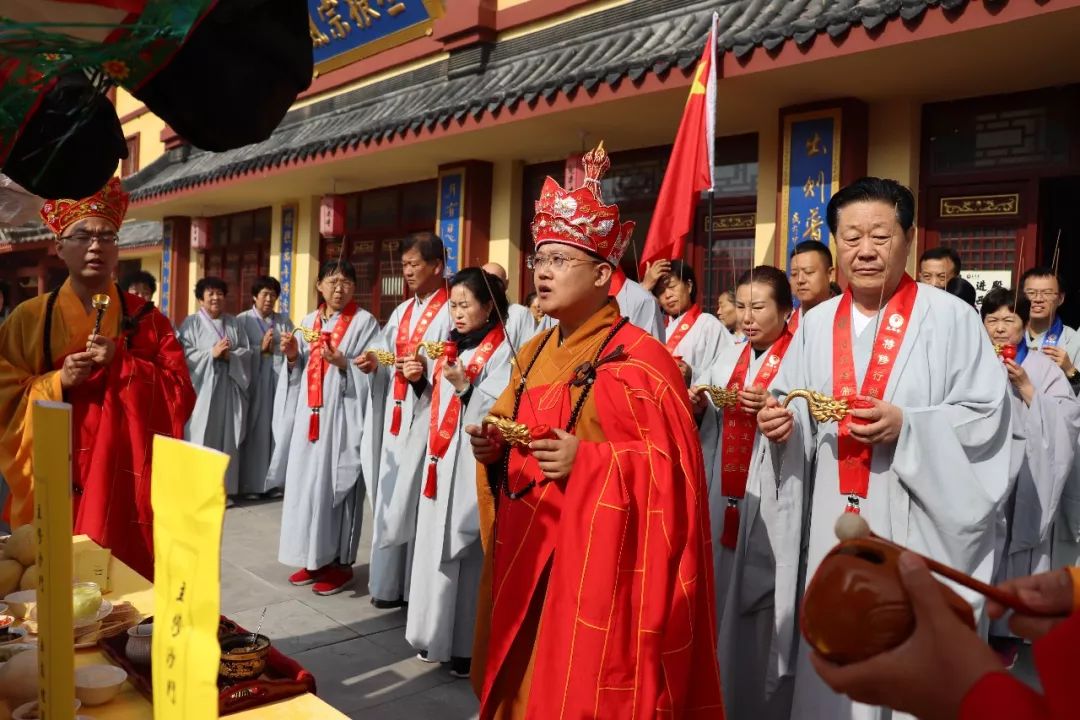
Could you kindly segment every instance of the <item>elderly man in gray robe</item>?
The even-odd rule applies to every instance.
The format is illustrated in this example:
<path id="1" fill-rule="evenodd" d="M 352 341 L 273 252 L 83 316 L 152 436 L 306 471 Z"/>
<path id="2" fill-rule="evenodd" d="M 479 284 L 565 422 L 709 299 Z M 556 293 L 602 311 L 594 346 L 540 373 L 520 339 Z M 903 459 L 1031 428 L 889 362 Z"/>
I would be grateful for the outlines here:
<path id="1" fill-rule="evenodd" d="M 1006 376 L 978 318 L 964 302 L 933 287 L 917 284 L 904 271 L 914 240 L 914 198 L 910 190 L 891 180 L 864 178 L 840 190 L 830 201 L 826 218 L 838 248 L 839 266 L 850 282 L 847 291 L 807 315 L 795 337 L 757 420 L 762 435 L 751 470 L 746 518 L 739 535 L 763 534 L 768 553 L 743 558 L 743 572 L 736 571 L 738 610 L 751 623 L 757 613 L 773 613 L 773 624 L 762 632 L 761 642 L 771 644 L 774 659 L 766 679 L 766 692 L 793 691 L 791 716 L 806 720 L 882 719 L 899 717 L 890 710 L 860 704 L 830 690 L 813 669 L 810 648 L 798 642 L 797 609 L 803 586 L 835 543 L 834 523 L 843 512 L 859 512 L 874 532 L 989 583 L 993 576 L 998 515 L 1010 489 L 1010 411 Z M 850 409 L 839 422 L 813 420 L 803 398 L 784 408 L 778 400 L 801 388 L 846 402 Z M 966 597 L 981 614 L 982 600 L 969 593 Z"/>
<path id="2" fill-rule="evenodd" d="M 538 323 L 528 308 L 518 303 L 511 303 L 506 312 L 506 317 L 502 319 L 505 323 L 508 340 L 516 350 L 520 348 L 538 332 Z M 508 288 L 508 276 L 504 267 L 497 263 L 490 262 L 483 265 L 481 269 L 491 275 L 500 279 L 503 285 L 504 293 Z"/>
<path id="3" fill-rule="evenodd" d="M 249 409 L 246 436 L 240 448 L 240 478 L 239 491 L 246 499 L 255 499 L 267 493 L 280 492 L 282 486 L 269 479 L 267 473 L 274 448 L 272 425 L 274 395 L 284 359 L 281 349 L 281 339 L 290 335 L 295 328 L 288 314 L 274 311 L 282 290 L 278 280 L 269 276 L 260 276 L 251 287 L 253 306 L 236 317 L 248 338 L 251 351 L 251 367 L 248 394 Z"/>
<path id="4" fill-rule="evenodd" d="M 204 277 L 196 283 L 195 294 L 200 306 L 198 311 L 184 320 L 178 332 L 178 338 L 184 348 L 191 379 L 197 395 L 195 409 L 185 429 L 185 439 L 229 455 L 230 461 L 226 477 L 226 492 L 230 503 L 239 490 L 239 449 L 245 437 L 248 408 L 248 390 L 250 382 L 250 347 L 246 333 L 234 315 L 223 312 L 228 285 L 218 277 Z"/>
<path id="5" fill-rule="evenodd" d="M 402 512 L 410 504 L 395 500 L 395 493 L 408 492 L 415 484 L 412 478 L 402 477 L 401 459 L 409 444 L 426 442 L 427 419 L 418 415 L 416 397 L 402 371 L 404 361 L 426 351 L 423 344 L 447 340 L 450 326 L 444 249 L 441 239 L 431 232 L 411 234 L 401 242 L 401 262 L 405 283 L 412 296 L 396 308 L 370 349 L 389 354 L 394 360 L 392 365 L 383 365 L 374 351 L 360 353 L 354 364 L 364 373 L 372 374 L 370 399 L 364 421 L 361 461 L 365 477 L 376 478 L 370 490 L 374 521 L 369 579 L 371 602 L 378 609 L 402 607 L 408 600 L 412 551 L 415 534 L 415 512 Z M 428 363 L 428 374 L 434 363 Z"/>

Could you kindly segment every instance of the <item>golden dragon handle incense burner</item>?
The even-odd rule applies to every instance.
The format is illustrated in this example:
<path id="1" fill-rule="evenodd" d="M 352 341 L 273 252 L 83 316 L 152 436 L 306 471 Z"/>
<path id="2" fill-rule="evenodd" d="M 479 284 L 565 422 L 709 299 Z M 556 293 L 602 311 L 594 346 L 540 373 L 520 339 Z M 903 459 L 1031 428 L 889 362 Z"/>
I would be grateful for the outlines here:
<path id="1" fill-rule="evenodd" d="M 419 341 L 419 348 L 423 349 L 430 359 L 436 360 L 443 356 L 446 350 L 446 345 L 445 341 L 434 341 Z"/>
<path id="2" fill-rule="evenodd" d="M 730 390 L 724 387 L 712 385 L 706 385 L 702 387 L 711 400 L 715 407 L 722 409 L 730 407 L 734 407 L 739 403 L 738 390 Z"/>
<path id="3" fill-rule="evenodd" d="M 809 389 L 796 389 L 789 392 L 785 398 L 782 406 L 786 408 L 794 398 L 804 398 L 807 402 L 810 414 L 818 422 L 839 422 L 848 414 L 850 407 L 846 401 Z"/>
<path id="4" fill-rule="evenodd" d="M 308 343 L 312 344 L 320 339 L 320 333 L 318 331 L 300 326 L 298 326 L 293 329 L 292 333 L 301 337 Z"/>

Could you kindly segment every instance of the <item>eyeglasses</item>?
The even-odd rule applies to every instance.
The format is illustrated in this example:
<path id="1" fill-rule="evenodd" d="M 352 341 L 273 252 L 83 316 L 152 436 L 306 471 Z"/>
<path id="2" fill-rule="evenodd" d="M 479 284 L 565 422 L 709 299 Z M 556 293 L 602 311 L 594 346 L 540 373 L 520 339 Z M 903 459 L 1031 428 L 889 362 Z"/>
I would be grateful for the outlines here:
<path id="1" fill-rule="evenodd" d="M 334 281 L 324 280 L 323 283 L 327 288 L 336 290 L 337 289 L 348 289 L 353 287 L 355 283 L 350 280 L 340 280 Z"/>
<path id="2" fill-rule="evenodd" d="M 60 237 L 61 240 L 68 240 L 77 245 L 82 246 L 89 246 L 95 239 L 100 246 L 110 246 L 115 245 L 118 241 L 118 234 L 114 232 L 90 233 L 80 231 L 69 235 Z"/>
<path id="3" fill-rule="evenodd" d="M 1043 290 L 1025 290 L 1024 293 L 1027 298 L 1031 300 L 1046 299 L 1048 300 L 1053 299 L 1059 295 L 1059 291 L 1055 290 L 1045 289 Z"/>
<path id="4" fill-rule="evenodd" d="M 534 254 L 526 258 L 526 265 L 529 270 L 542 270 L 550 265 L 554 271 L 560 272 L 569 267 L 579 264 L 598 264 L 603 261 L 595 260 L 587 260 L 572 258 L 558 253 L 554 253 L 549 255 Z"/>

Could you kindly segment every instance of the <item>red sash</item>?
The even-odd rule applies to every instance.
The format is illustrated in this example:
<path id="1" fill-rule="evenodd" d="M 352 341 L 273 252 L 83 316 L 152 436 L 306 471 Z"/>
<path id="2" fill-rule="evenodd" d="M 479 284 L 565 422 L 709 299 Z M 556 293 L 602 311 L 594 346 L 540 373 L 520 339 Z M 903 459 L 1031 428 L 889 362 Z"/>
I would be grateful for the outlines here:
<path id="1" fill-rule="evenodd" d="M 609 290 L 609 296 L 617 296 L 625 284 L 627 277 L 623 271 L 617 267 L 613 271 L 612 278 Z"/>
<path id="2" fill-rule="evenodd" d="M 721 469 L 721 491 L 727 498 L 722 535 L 720 541 L 722 546 L 731 549 L 736 548 L 739 523 L 738 500 L 744 498 L 756 429 L 756 416 L 743 410 L 740 404 L 723 409 L 723 453 Z M 751 386 L 767 388 L 778 371 L 792 339 L 791 333 L 786 328 L 769 349 L 768 354 Z M 747 342 L 726 385 L 728 389 L 737 392 L 743 390 L 752 352 L 751 344 Z"/>
<path id="3" fill-rule="evenodd" d="M 674 354 L 678 345 L 693 326 L 702 313 L 700 306 L 696 304 L 689 308 L 683 317 L 683 319 L 674 332 L 668 337 L 666 345 L 669 352 Z"/>
<path id="4" fill-rule="evenodd" d="M 787 325 L 788 331 L 792 334 L 794 334 L 798 327 L 800 323 L 801 313 L 797 308 L 793 313 Z"/>
<path id="5" fill-rule="evenodd" d="M 313 330 L 320 333 L 320 338 L 310 345 L 307 370 L 308 394 L 307 400 L 311 413 L 309 420 L 309 442 L 315 442 L 319 439 L 320 431 L 319 415 L 323 402 L 323 380 L 328 361 L 322 357 L 321 350 L 324 344 L 328 342 L 331 351 L 339 347 L 342 339 L 357 311 L 357 303 L 349 302 L 343 309 L 337 320 L 331 333 L 322 333 L 323 314 L 321 305 L 314 321 Z"/>
<path id="6" fill-rule="evenodd" d="M 885 322 L 881 324 L 875 337 L 872 358 L 864 378 L 860 394 L 871 398 L 882 399 L 909 325 L 917 293 L 917 284 L 905 273 L 896 291 L 884 309 Z M 865 499 L 868 494 L 873 446 L 858 441 L 849 434 L 851 422 L 864 423 L 848 414 L 838 424 L 839 491 L 848 497 L 848 512 L 859 513 L 859 498 Z M 850 407 L 869 407 L 868 403 L 856 400 L 856 378 L 852 346 L 851 314 L 852 297 L 850 289 L 844 293 L 834 316 L 833 339 L 833 396 L 846 400 Z"/>
<path id="7" fill-rule="evenodd" d="M 437 477 L 437 464 L 445 455 L 449 447 L 450 441 L 456 431 L 460 416 L 461 406 L 460 398 L 455 394 L 451 399 L 440 424 L 438 416 L 441 396 L 441 378 L 446 359 L 445 355 L 437 360 L 434 368 L 428 444 L 429 453 L 429 462 L 423 496 L 430 499 L 436 499 Z M 465 370 L 465 374 L 470 383 L 474 381 L 486 363 L 505 338 L 505 331 L 501 325 L 497 325 L 484 337 Z"/>
<path id="8" fill-rule="evenodd" d="M 438 312 L 446 302 L 447 292 L 444 287 L 434 293 L 428 305 L 411 336 L 408 331 L 413 310 L 416 304 L 416 299 L 411 300 L 402 317 L 397 331 L 395 349 L 396 354 L 400 357 L 403 353 L 401 348 L 407 348 L 404 353 L 413 352 Z M 400 433 L 403 408 L 408 382 L 402 372 L 398 371 L 394 374 L 393 389 L 393 396 L 394 404 L 390 429 L 391 435 L 396 436 Z"/>

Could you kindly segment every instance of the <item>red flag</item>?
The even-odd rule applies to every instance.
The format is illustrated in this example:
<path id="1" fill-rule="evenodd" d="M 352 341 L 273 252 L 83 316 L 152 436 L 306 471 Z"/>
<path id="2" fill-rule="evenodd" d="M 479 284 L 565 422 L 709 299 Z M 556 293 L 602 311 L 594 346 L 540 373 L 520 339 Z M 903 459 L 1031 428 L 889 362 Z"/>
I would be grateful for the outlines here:
<path id="1" fill-rule="evenodd" d="M 691 232 L 694 214 L 701 192 L 713 188 L 713 170 L 716 87 L 715 52 L 716 14 L 702 57 L 699 61 L 690 93 L 676 137 L 649 228 L 641 260 L 639 276 L 643 277 L 648 264 L 659 259 L 674 259 L 682 256 L 687 235 Z"/>

